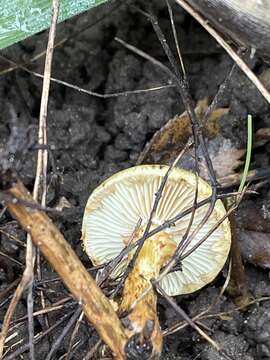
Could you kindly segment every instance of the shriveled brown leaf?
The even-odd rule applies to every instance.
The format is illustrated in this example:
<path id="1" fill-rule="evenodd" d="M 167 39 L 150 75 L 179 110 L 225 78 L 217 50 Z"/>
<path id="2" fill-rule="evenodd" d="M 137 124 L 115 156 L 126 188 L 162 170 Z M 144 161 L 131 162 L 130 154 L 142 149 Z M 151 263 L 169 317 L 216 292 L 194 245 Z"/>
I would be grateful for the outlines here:
<path id="1" fill-rule="evenodd" d="M 137 162 L 138 164 L 145 163 L 162 163 L 169 164 L 181 152 L 188 139 L 192 134 L 191 123 L 187 112 L 184 113 L 169 120 L 166 125 L 156 132 L 148 144 L 146 145 Z M 220 108 L 215 110 L 207 121 L 205 133 L 208 143 L 208 151 L 218 178 L 223 178 L 234 173 L 234 170 L 242 164 L 241 158 L 244 154 L 246 150 L 236 148 L 232 141 L 223 137 L 220 133 L 219 120 L 224 114 L 228 113 L 228 108 Z M 190 148 L 182 158 L 181 167 L 190 170 L 194 169 L 195 164 L 194 157 L 194 151 Z M 204 159 L 200 156 L 201 152 L 199 147 L 198 152 L 199 158 L 200 176 L 208 180 L 208 174 L 206 165 Z M 195 110 L 199 118 L 202 118 L 208 106 L 207 99 L 199 101 Z"/>
<path id="2" fill-rule="evenodd" d="M 214 139 L 208 142 L 208 147 L 209 155 L 212 161 L 213 166 L 216 173 L 217 178 L 222 178 L 227 176 L 233 174 L 235 169 L 239 167 L 243 163 L 240 159 L 245 153 L 245 149 L 237 149 L 231 141 L 231 140 L 225 138 L 221 136 L 219 136 Z M 208 174 L 206 164 L 203 160 L 200 164 L 200 174 L 203 178 L 208 179 Z"/>
<path id="3" fill-rule="evenodd" d="M 161 129 L 156 132 L 148 144 L 147 143 L 137 162 L 138 164 L 145 163 L 143 164 L 152 163 L 168 163 L 176 157 L 183 148 L 186 142 L 192 133 L 191 124 L 188 114 L 185 112 L 170 119 Z M 219 126 L 218 121 L 220 117 L 228 112 L 228 108 L 221 108 L 214 110 L 207 123 L 206 130 L 207 136 L 210 138 L 219 134 Z M 195 110 L 198 117 L 200 120 L 202 118 L 208 106 L 207 98 L 203 100 L 199 101 Z"/>

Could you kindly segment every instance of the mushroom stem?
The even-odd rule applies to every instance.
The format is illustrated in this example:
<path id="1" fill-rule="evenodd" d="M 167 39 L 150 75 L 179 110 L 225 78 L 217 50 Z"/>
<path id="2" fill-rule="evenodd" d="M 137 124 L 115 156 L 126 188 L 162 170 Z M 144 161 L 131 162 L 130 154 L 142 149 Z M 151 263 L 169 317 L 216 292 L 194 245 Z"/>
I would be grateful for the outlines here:
<path id="1" fill-rule="evenodd" d="M 131 340 L 125 348 L 132 347 L 131 342 L 137 349 L 131 349 L 131 351 L 144 352 L 144 356 L 148 349 L 150 358 L 158 358 L 162 349 L 162 336 L 157 314 L 157 296 L 153 289 L 146 294 L 141 300 L 137 302 L 132 310 L 132 306 L 144 291 L 151 286 L 151 280 L 156 278 L 159 274 L 161 268 L 173 254 L 176 248 L 176 243 L 172 240 L 170 235 L 166 232 L 162 232 L 146 240 L 124 285 L 122 301 L 119 308 L 120 314 L 129 313 L 123 321 L 127 328 L 126 333 Z M 137 338 L 134 343 L 134 336 Z"/>

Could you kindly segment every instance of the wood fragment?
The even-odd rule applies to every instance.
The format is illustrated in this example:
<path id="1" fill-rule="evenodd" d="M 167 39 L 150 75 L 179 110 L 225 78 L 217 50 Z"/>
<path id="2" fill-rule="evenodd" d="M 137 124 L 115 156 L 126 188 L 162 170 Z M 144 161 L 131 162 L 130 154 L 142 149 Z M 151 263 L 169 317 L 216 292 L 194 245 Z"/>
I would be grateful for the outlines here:
<path id="1" fill-rule="evenodd" d="M 18 203 L 7 202 L 6 206 L 15 218 L 19 221 L 22 226 L 31 236 L 34 242 L 61 277 L 68 288 L 81 305 L 86 316 L 96 329 L 103 340 L 109 347 L 112 351 L 115 358 L 121 360 L 125 358 L 124 353 L 125 344 L 127 339 L 121 324 L 109 301 L 101 291 L 86 270 L 71 247 L 64 238 L 45 213 L 33 208 L 28 208 Z M 33 200 L 30 194 L 21 182 L 17 180 L 8 191 L 17 198 L 25 200 Z"/>
<path id="2" fill-rule="evenodd" d="M 209 33 L 229 55 L 235 62 L 238 66 L 244 73 L 258 90 L 270 105 L 270 93 L 264 85 L 248 66 L 237 53 L 224 39 L 209 23 L 206 19 L 205 19 L 195 10 L 188 4 L 186 0 L 175 0 L 177 4 L 183 8 L 204 27 L 205 30 L 209 32 Z"/>

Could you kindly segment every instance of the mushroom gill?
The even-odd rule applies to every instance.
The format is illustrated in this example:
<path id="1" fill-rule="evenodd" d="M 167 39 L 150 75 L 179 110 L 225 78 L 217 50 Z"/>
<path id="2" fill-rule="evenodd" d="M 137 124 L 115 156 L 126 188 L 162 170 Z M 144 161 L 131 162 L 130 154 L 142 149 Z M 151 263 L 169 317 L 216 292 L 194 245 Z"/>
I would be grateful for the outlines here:
<path id="1" fill-rule="evenodd" d="M 132 241 L 138 240 L 144 232 L 155 200 L 155 196 L 168 169 L 168 166 L 152 165 L 143 165 L 124 170 L 114 175 L 97 187 L 91 195 L 87 203 L 83 220 L 82 236 L 87 254 L 95 265 L 99 265 L 117 256 L 130 240 L 133 233 Z M 190 221 L 191 213 L 183 217 L 172 226 L 146 239 L 132 269 L 125 282 L 119 312 L 124 318 L 127 334 L 131 339 L 126 348 L 132 353 L 132 346 L 149 354 L 160 354 L 162 345 L 162 338 L 156 310 L 157 300 L 154 290 L 150 290 L 140 301 L 136 302 L 142 293 L 151 286 L 151 280 L 157 278 L 161 269 L 173 255 L 177 246 L 181 241 Z M 167 294 L 172 296 L 194 292 L 213 280 L 222 268 L 228 255 L 231 239 L 229 220 L 225 219 L 219 226 L 200 246 L 182 261 L 181 269 L 168 274 L 161 280 L 160 284 Z M 181 169 L 175 168 L 170 173 L 151 223 L 151 230 L 193 206 L 195 188 L 198 184 L 198 202 L 207 198 L 211 195 L 211 188 L 204 180 L 199 179 L 197 184 L 195 174 Z M 223 203 L 218 200 L 212 213 L 206 222 L 195 235 L 184 251 L 183 255 L 193 248 L 226 213 Z M 204 218 L 209 204 L 197 208 L 189 233 L 192 234 Z M 132 258 L 133 251 L 124 259 L 111 276 L 115 277 L 119 276 Z M 140 228 L 136 227 L 140 219 Z"/>

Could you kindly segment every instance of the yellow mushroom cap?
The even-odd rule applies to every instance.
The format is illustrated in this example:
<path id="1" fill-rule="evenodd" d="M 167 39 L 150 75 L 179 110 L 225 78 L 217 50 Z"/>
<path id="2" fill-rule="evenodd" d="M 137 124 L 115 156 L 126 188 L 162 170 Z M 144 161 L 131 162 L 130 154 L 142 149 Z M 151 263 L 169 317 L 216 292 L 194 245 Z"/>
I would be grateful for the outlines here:
<path id="1" fill-rule="evenodd" d="M 140 165 L 119 172 L 109 178 L 96 188 L 88 199 L 83 219 L 82 232 L 82 237 L 87 254 L 95 265 L 99 265 L 117 256 L 126 245 L 135 229 L 139 219 L 141 219 L 141 227 L 145 227 L 148 221 L 153 204 L 163 178 L 168 170 L 168 166 L 154 165 Z M 201 245 L 182 261 L 182 270 L 171 272 L 162 279 L 160 285 L 171 296 L 194 292 L 212 281 L 223 267 L 229 252 L 231 241 L 230 223 L 226 218 L 222 223 Z M 196 177 L 193 173 L 175 167 L 171 172 L 165 186 L 155 214 L 152 220 L 152 229 L 160 225 L 179 214 L 193 205 L 196 186 Z M 223 203 L 218 200 L 210 217 L 193 239 L 184 252 L 184 254 L 201 240 L 226 213 Z M 191 215 L 190 213 L 176 222 L 174 226 L 164 230 L 178 244 L 181 240 L 188 226 Z M 212 192 L 210 185 L 199 177 L 198 182 L 198 201 L 208 198 Z M 196 210 L 192 225 L 189 234 L 200 224 L 210 204 L 206 204 Z M 114 275 L 119 274 L 127 264 L 128 259 L 124 258 Z"/>

